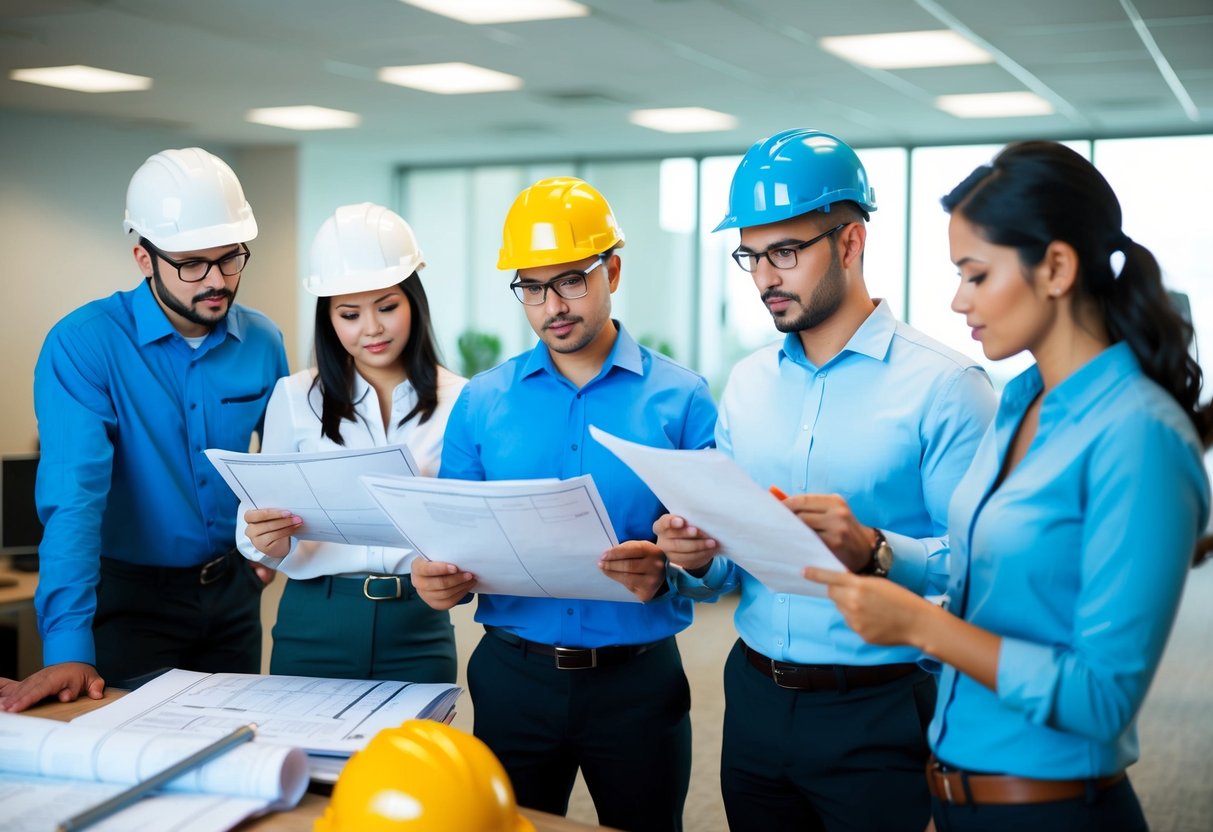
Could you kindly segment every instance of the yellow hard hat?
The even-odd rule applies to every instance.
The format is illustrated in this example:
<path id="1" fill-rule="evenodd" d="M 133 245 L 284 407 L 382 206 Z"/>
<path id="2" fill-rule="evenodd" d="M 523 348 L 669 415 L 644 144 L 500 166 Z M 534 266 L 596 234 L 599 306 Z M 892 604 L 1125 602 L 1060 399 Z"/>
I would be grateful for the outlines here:
<path id="1" fill-rule="evenodd" d="M 348 762 L 337 780 L 329 806 L 314 825 L 314 832 L 528 832 L 535 832 L 535 826 L 518 812 L 512 787 L 501 763 L 481 740 L 447 725 L 431 720 L 409 720 L 399 727 L 382 730 Z"/>
<path id="2" fill-rule="evenodd" d="M 624 244 L 624 236 L 606 199 L 594 188 L 582 180 L 571 177 L 554 177 L 541 180 L 526 188 L 517 196 L 506 217 L 497 269 L 512 270 L 575 262 Z"/>

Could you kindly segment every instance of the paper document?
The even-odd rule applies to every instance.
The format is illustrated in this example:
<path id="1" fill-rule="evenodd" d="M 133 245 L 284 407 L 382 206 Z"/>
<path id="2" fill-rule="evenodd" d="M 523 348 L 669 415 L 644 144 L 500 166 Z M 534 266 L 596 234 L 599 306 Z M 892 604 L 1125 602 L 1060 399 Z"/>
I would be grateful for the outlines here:
<path id="1" fill-rule="evenodd" d="M 444 719 L 463 689 L 451 684 L 331 679 L 291 676 L 224 673 L 211 674 L 175 669 L 166 673 L 108 705 L 76 718 L 73 723 L 91 727 L 181 731 L 216 738 L 252 721 L 258 725 L 255 743 L 270 742 L 298 746 L 308 753 L 347 756 L 362 748 L 378 731 L 414 718 Z"/>
<path id="2" fill-rule="evenodd" d="M 0 713 L 0 796 L 4 829 L 13 832 L 47 832 L 63 821 L 156 774 L 211 743 L 212 737 L 164 730 L 140 730 L 124 727 L 90 727 L 23 715 Z M 165 789 L 136 803 L 89 829 L 125 832 L 144 830 L 159 832 L 218 832 L 232 828 L 250 816 L 296 806 L 308 782 L 308 762 L 302 750 L 286 745 L 254 742 L 241 745 L 172 781 Z"/>
<path id="3" fill-rule="evenodd" d="M 717 541 L 720 554 L 728 557 L 773 591 L 803 595 L 824 596 L 827 588 L 804 578 L 801 571 L 808 565 L 841 572 L 844 567 L 815 533 L 765 489 L 753 481 L 731 458 L 716 449 L 678 450 L 654 448 L 623 440 L 591 425 L 590 435 L 614 453 L 644 481 L 671 514 L 679 515 Z"/>
<path id="4" fill-rule="evenodd" d="M 213 449 L 206 450 L 205 454 L 235 494 L 245 503 L 254 507 L 289 510 L 302 518 L 303 524 L 294 536 L 300 539 L 352 544 L 412 548 L 411 544 L 383 514 L 357 480 L 360 475 L 418 476 L 418 465 L 406 445 L 393 445 L 378 448 L 309 453 L 251 454 Z"/>
<path id="5" fill-rule="evenodd" d="M 603 552 L 619 543 L 592 477 L 584 475 L 566 480 L 477 481 L 419 478 L 362 477 L 363 483 L 388 517 L 412 542 L 414 549 L 426 559 L 451 563 L 477 576 L 476 593 L 634 602 L 640 602 L 627 588 L 605 575 L 596 563 Z"/>

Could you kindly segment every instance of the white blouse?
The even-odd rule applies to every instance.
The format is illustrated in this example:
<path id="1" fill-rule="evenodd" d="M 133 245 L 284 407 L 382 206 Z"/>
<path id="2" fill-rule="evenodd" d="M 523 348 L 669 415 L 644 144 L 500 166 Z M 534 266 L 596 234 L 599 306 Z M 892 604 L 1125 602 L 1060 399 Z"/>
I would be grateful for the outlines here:
<path id="1" fill-rule="evenodd" d="M 261 450 L 266 453 L 315 452 L 376 447 L 392 444 L 407 444 L 424 476 L 436 476 L 440 464 L 444 432 L 450 412 L 467 380 L 440 366 L 438 370 L 438 405 L 429 419 L 421 425 L 415 417 L 403 425 L 397 424 L 417 403 L 417 393 L 410 380 L 404 381 L 393 390 L 391 414 L 386 432 L 375 390 L 361 375 L 355 374 L 355 421 L 342 420 L 340 433 L 346 444 L 341 447 L 321 433 L 322 395 L 313 382 L 317 373 L 315 367 L 279 380 L 267 407 Z M 284 558 L 273 558 L 259 553 L 245 534 L 244 514 L 250 507 L 242 502 L 237 512 L 236 539 L 243 557 L 276 569 L 291 578 L 303 579 L 335 574 L 408 574 L 413 550 L 378 546 L 363 546 L 292 539 L 290 552 Z"/>

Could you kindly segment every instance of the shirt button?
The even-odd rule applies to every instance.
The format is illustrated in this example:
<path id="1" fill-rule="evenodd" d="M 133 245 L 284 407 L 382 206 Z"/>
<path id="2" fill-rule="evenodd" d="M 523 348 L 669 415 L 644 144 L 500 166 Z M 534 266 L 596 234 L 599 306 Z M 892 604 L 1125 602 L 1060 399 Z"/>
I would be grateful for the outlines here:
<path id="1" fill-rule="evenodd" d="M 809 425 L 807 424 L 801 426 L 803 431 L 808 431 L 809 429 Z"/>
<path id="2" fill-rule="evenodd" d="M 578 445 L 574 443 L 574 444 L 571 445 L 571 450 L 576 451 L 578 450 Z"/>
<path id="3" fill-rule="evenodd" d="M 205 486 L 208 480 L 204 477 L 200 477 L 199 480 L 199 484 L 203 486 Z"/>
<path id="4" fill-rule="evenodd" d="M 783 646 L 785 640 L 781 639 L 777 639 L 776 643 L 778 647 L 779 646 Z"/>
<path id="5" fill-rule="evenodd" d="M 574 614 L 574 610 L 572 608 L 568 608 L 566 611 L 567 615 L 571 616 Z"/>
<path id="6" fill-rule="evenodd" d="M 824 379 L 826 377 L 826 373 L 823 371 L 818 371 L 820 372 L 816 373 L 816 378 L 820 379 Z"/>
<path id="7" fill-rule="evenodd" d="M 192 412 L 192 410 L 196 410 L 198 404 L 191 402 L 189 406 L 189 408 Z"/>
<path id="8" fill-rule="evenodd" d="M 580 399 L 582 398 L 583 394 L 580 392 L 578 392 L 575 397 L 575 398 Z"/>
<path id="9" fill-rule="evenodd" d="M 778 597 L 778 602 L 779 604 L 783 604 L 785 603 L 785 599 L 782 595 Z"/>
<path id="10" fill-rule="evenodd" d="M 212 519 L 208 519 L 207 522 L 207 526 L 209 527 L 213 527 L 214 525 L 214 520 Z"/>

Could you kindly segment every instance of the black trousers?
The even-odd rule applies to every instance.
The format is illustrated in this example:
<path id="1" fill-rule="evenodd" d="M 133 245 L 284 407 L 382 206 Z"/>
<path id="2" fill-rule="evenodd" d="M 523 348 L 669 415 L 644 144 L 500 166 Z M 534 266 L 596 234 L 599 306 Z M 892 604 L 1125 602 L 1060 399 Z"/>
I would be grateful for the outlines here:
<path id="1" fill-rule="evenodd" d="M 1146 832 L 1148 825 L 1132 786 L 1127 778 L 1116 785 L 1083 798 L 1030 805 L 999 805 L 957 806 L 932 799 L 933 814 L 938 832 L 1018 832 L 1025 829 L 1034 832 Z"/>
<path id="2" fill-rule="evenodd" d="M 739 640 L 727 659 L 724 676 L 726 707 L 722 746 L 721 785 L 729 826 L 733 832 L 781 830 L 817 830 L 867 832 L 923 832 L 930 815 L 930 801 L 924 770 L 929 751 L 924 733 L 933 713 L 936 690 L 935 678 L 923 670 L 881 685 L 844 691 L 798 691 L 785 689 L 748 664 Z"/>
<path id="3" fill-rule="evenodd" d="M 239 553 L 228 553 L 226 567 L 213 582 L 202 584 L 198 570 L 140 566 L 102 557 L 93 630 L 97 656 L 96 668 L 110 686 L 166 667 L 208 672 L 260 673 L 261 656 L 260 596 L 263 584 Z"/>
<path id="4" fill-rule="evenodd" d="M 691 757 L 690 692 L 674 637 L 620 665 L 580 670 L 557 670 L 553 657 L 524 651 L 490 634 L 483 637 L 468 662 L 468 684 L 474 707 L 474 733 L 497 754 L 511 779 L 520 806 L 565 815 L 578 768 L 582 771 L 601 824 L 630 832 L 678 832 L 682 827 L 682 813 L 689 782 Z"/>

